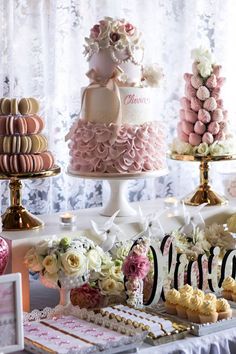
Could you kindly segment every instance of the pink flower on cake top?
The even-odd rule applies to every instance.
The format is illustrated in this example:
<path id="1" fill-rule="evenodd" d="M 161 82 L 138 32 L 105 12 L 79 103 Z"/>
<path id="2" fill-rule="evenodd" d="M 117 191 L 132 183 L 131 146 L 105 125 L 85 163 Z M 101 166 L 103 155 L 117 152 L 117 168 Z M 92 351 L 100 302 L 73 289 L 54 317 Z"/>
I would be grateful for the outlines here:
<path id="1" fill-rule="evenodd" d="M 172 147 L 172 151 L 180 154 L 199 155 L 208 155 L 219 156 L 233 153 L 235 149 L 234 146 L 233 137 L 229 132 L 229 125 L 227 112 L 224 108 L 223 101 L 221 98 L 221 89 L 225 81 L 225 77 L 221 77 L 221 66 L 216 64 L 212 54 L 209 50 L 201 47 L 192 51 L 192 57 L 194 61 L 192 65 L 192 73 L 184 73 L 185 87 L 185 96 L 180 99 L 181 108 L 179 114 L 179 121 L 177 127 L 177 132 L 178 138 L 174 140 Z"/>
<path id="2" fill-rule="evenodd" d="M 106 17 L 91 28 L 89 38 L 85 38 L 85 54 L 89 62 L 89 70 L 86 74 L 90 81 L 87 87 L 82 88 L 81 97 L 81 112 L 67 136 L 70 141 L 69 145 L 71 158 L 69 169 L 70 173 L 83 175 L 92 174 L 119 174 L 136 173 L 166 169 L 165 150 L 165 139 L 163 126 L 161 122 L 157 120 L 154 108 L 157 98 L 157 88 L 163 76 L 161 68 L 156 64 L 143 66 L 144 47 L 141 32 L 131 23 L 123 19 L 114 19 Z"/>

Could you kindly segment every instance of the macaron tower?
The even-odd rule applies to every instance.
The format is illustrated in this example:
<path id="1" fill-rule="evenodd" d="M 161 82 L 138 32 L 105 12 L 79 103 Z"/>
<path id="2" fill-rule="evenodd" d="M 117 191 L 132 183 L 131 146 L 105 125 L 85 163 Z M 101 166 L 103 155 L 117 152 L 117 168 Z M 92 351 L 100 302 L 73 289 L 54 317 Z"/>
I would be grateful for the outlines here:
<path id="1" fill-rule="evenodd" d="M 53 167 L 54 161 L 51 152 L 47 151 L 48 145 L 46 137 L 41 133 L 45 125 L 43 120 L 37 113 L 39 110 L 39 102 L 34 98 L 25 98 L 17 99 L 1 98 L 0 101 L 0 173 L 13 174 L 38 172 L 51 169 Z"/>
<path id="2" fill-rule="evenodd" d="M 172 148 L 173 152 L 180 154 L 195 155 L 204 155 L 220 156 L 233 153 L 235 149 L 234 146 L 233 137 L 229 132 L 229 125 L 227 112 L 224 108 L 223 101 L 221 97 L 221 90 L 225 80 L 221 75 L 221 66 L 215 64 L 213 57 L 210 51 L 201 47 L 192 51 L 192 57 L 194 61 L 192 65 L 192 73 L 184 73 L 185 87 L 185 96 L 180 99 L 181 108 L 179 114 L 180 120 L 177 127 L 178 138 L 174 140 Z"/>

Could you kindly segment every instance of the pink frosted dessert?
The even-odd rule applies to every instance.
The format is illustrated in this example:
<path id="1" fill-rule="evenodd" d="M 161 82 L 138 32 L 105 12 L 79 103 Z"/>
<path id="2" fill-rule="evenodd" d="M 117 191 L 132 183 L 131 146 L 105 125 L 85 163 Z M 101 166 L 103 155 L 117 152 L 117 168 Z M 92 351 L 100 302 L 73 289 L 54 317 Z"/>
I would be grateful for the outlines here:
<path id="1" fill-rule="evenodd" d="M 207 50 L 203 48 L 199 48 L 192 51 L 192 56 L 194 60 L 192 67 L 192 73 L 184 73 L 185 87 L 185 96 L 180 99 L 181 108 L 179 116 L 180 118 L 177 128 L 178 138 L 175 139 L 172 146 L 172 151 L 179 154 L 220 156 L 235 153 L 234 140 L 233 136 L 229 132 L 229 124 L 227 112 L 224 108 L 223 101 L 221 98 L 221 90 L 225 80 L 221 75 L 221 66 L 215 64 L 212 54 Z"/>
<path id="2" fill-rule="evenodd" d="M 91 28 L 89 38 L 85 38 L 85 51 L 89 64 L 89 70 L 87 74 L 91 84 L 81 90 L 81 111 L 80 115 L 71 128 L 66 138 L 69 142 L 70 156 L 69 172 L 73 174 L 125 174 L 161 170 L 166 168 L 165 139 L 163 124 L 157 120 L 154 109 L 159 82 L 163 75 L 161 70 L 157 64 L 142 66 L 144 50 L 141 32 L 129 22 L 106 17 Z"/>

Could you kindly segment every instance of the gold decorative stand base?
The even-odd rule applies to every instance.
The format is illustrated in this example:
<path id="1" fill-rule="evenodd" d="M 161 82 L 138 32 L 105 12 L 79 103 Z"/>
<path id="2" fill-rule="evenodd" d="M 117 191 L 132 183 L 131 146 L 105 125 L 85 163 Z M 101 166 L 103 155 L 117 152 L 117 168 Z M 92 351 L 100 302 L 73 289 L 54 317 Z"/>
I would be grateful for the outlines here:
<path id="1" fill-rule="evenodd" d="M 56 166 L 49 171 L 45 171 L 34 173 L 8 174 L 0 174 L 0 180 L 9 179 L 10 199 L 10 205 L 2 216 L 3 231 L 18 230 L 30 230 L 40 228 L 45 224 L 40 219 L 30 213 L 26 209 L 22 204 L 22 196 L 21 198 L 22 184 L 21 179 L 42 178 L 51 177 L 56 175 L 60 173 L 60 167 Z"/>
<path id="2" fill-rule="evenodd" d="M 201 156 L 183 155 L 173 153 L 168 155 L 170 159 L 179 161 L 200 162 L 200 184 L 196 191 L 185 199 L 184 202 L 185 204 L 193 206 L 197 206 L 205 203 L 209 206 L 223 205 L 228 203 L 227 199 L 222 196 L 219 196 L 216 192 L 212 190 L 211 186 L 209 184 L 209 162 L 223 161 L 234 160 L 236 159 L 236 155 L 216 156 Z"/>

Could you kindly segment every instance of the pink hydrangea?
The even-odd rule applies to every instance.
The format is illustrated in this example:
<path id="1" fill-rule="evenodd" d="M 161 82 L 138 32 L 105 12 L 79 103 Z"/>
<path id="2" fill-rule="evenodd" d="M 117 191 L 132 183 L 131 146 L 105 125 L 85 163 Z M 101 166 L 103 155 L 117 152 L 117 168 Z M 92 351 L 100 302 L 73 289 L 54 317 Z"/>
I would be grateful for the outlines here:
<path id="1" fill-rule="evenodd" d="M 148 272 L 150 268 L 150 263 L 146 255 L 138 255 L 135 253 L 131 253 L 126 259 L 123 265 L 123 270 L 124 274 L 126 277 L 134 279 L 135 278 L 144 279 L 148 273 Z"/>
<path id="2" fill-rule="evenodd" d="M 99 289 L 91 287 L 89 284 L 85 284 L 79 288 L 73 289 L 71 291 L 70 296 L 71 302 L 74 306 L 78 306 L 81 308 L 85 308 L 90 309 L 103 306 L 102 305 L 104 300 L 104 296 L 102 295 L 101 294 Z"/>

